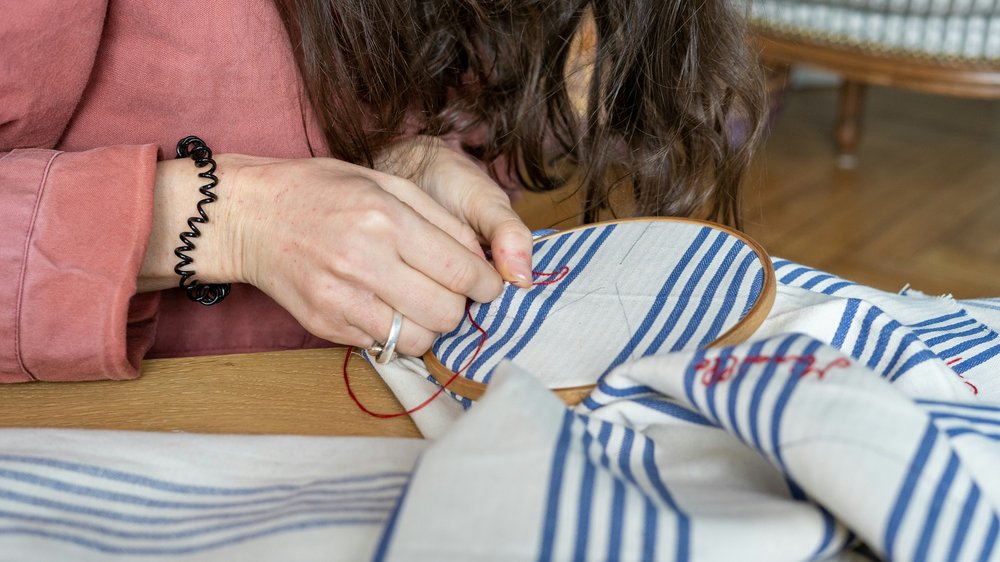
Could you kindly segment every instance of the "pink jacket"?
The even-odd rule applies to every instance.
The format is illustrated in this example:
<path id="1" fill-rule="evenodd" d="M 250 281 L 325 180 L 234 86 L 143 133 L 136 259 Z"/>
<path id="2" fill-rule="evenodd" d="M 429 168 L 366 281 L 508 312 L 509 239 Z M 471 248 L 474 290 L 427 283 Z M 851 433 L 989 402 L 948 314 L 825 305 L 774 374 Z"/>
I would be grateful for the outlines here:
<path id="1" fill-rule="evenodd" d="M 209 308 L 191 302 L 179 291 L 135 295 L 135 281 L 149 237 L 154 174 L 157 158 L 172 158 L 176 141 L 192 133 L 204 138 L 215 153 L 235 152 L 276 157 L 308 157 L 309 147 L 325 146 L 314 116 L 306 103 L 284 29 L 270 0 L 214 0 L 207 2 L 164 2 L 157 0 L 33 0 L 5 13 L 0 23 L 0 276 L 0 382 L 40 380 L 126 379 L 136 377 L 142 357 L 212 354 L 325 346 L 330 344 L 310 335 L 287 313 L 254 287 L 237 285 L 226 302 Z"/>

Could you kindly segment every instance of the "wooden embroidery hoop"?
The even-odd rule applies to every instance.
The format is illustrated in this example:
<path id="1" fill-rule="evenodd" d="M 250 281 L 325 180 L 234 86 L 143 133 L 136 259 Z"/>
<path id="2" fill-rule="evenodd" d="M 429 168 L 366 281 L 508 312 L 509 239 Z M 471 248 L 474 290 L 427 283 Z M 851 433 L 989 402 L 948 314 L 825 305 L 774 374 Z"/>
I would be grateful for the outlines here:
<path id="1" fill-rule="evenodd" d="M 728 234 L 735 237 L 744 243 L 754 252 L 763 269 L 763 282 L 759 296 L 745 316 L 706 347 L 731 345 L 745 341 L 754 333 L 769 313 L 774 301 L 776 290 L 776 283 L 773 265 L 767 252 L 755 241 L 745 234 L 723 225 L 697 219 L 674 217 L 648 217 L 598 222 L 564 230 L 536 239 L 535 242 L 564 235 L 573 232 L 610 225 L 637 222 L 662 222 L 685 223 L 708 227 Z M 454 373 L 440 362 L 431 349 L 423 355 L 425 366 L 436 381 L 442 385 L 447 384 L 447 390 L 471 400 L 478 400 L 486 390 L 488 384 L 461 377 L 454 377 Z M 591 392 L 596 384 L 551 389 L 568 405 L 578 404 Z"/>

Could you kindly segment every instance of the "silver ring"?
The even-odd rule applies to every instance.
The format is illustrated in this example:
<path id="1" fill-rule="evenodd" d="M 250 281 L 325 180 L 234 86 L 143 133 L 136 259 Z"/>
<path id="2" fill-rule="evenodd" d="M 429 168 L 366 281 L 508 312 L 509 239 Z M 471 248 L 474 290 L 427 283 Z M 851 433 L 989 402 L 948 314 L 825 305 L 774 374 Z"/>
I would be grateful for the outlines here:
<path id="1" fill-rule="evenodd" d="M 381 364 L 385 364 L 393 360 L 397 357 L 395 350 L 398 341 L 402 326 L 403 316 L 400 312 L 394 310 L 393 320 L 385 343 L 381 344 L 377 342 L 369 348 L 369 352 L 374 354 L 376 363 Z"/>

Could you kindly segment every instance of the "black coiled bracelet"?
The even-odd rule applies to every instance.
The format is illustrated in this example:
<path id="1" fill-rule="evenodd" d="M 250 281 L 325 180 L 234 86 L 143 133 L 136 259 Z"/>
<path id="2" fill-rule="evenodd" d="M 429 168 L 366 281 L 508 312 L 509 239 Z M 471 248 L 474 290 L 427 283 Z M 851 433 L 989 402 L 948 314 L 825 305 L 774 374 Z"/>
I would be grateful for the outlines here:
<path id="1" fill-rule="evenodd" d="M 182 244 L 173 251 L 180 261 L 173 270 L 180 276 L 179 286 L 184 289 L 190 299 L 208 307 L 220 302 L 230 293 L 231 284 L 203 284 L 193 277 L 197 274 L 193 268 L 188 271 L 183 269 L 193 263 L 193 259 L 185 253 L 195 249 L 194 238 L 200 237 L 201 233 L 196 224 L 205 224 L 209 222 L 209 218 L 204 209 L 205 205 L 215 202 L 219 197 L 211 190 L 218 185 L 218 179 L 215 175 L 216 163 L 213 158 L 211 149 L 198 136 L 188 136 L 178 141 L 176 149 L 177 158 L 192 158 L 197 168 L 209 168 L 197 174 L 209 182 L 198 189 L 206 197 L 197 202 L 197 216 L 190 217 L 187 221 L 189 231 L 183 232 L 179 235 Z"/>

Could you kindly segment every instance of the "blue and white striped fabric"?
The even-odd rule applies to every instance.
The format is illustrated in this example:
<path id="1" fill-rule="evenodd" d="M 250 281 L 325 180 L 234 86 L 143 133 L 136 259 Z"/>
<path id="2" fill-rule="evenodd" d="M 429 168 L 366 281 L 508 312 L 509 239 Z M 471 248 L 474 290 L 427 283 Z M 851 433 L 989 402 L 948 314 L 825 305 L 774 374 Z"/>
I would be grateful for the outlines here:
<path id="1" fill-rule="evenodd" d="M 494 385 L 484 399 L 423 455 L 407 493 L 381 544 L 377 560 L 814 560 L 848 556 L 861 548 L 890 560 L 1000 560 L 1000 471 L 1000 405 L 967 402 L 953 395 L 939 400 L 911 399 L 890 381 L 832 347 L 803 334 L 767 338 L 728 348 L 647 357 L 618 367 L 604 381 L 622 394 L 585 413 L 568 411 L 533 378 L 510 363 L 497 369 Z M 720 363 L 736 367 L 720 379 L 706 377 L 705 366 Z"/>
<path id="2" fill-rule="evenodd" d="M 354 561 L 370 555 L 409 478 L 413 463 L 426 444 L 420 440 L 176 435 L 129 432 L 0 429 L 0 561 L 107 560 L 333 560 Z"/>
<path id="3" fill-rule="evenodd" d="M 552 277 L 553 282 L 525 290 L 510 286 L 492 303 L 471 305 L 469 313 L 488 335 L 484 347 L 476 354 L 482 335 L 467 317 L 454 331 L 439 338 L 434 347 L 435 355 L 454 373 L 468 365 L 462 376 L 480 382 L 489 382 L 493 369 L 504 359 L 513 360 L 533 373 L 544 373 L 551 387 L 569 387 L 589 384 L 619 364 L 646 355 L 704 347 L 736 324 L 756 301 L 761 292 L 765 270 L 756 253 L 739 238 L 698 223 L 649 221 L 612 224 L 568 232 L 535 241 L 533 271 L 549 273 L 568 267 L 564 277 Z M 540 275 L 538 282 L 550 279 Z"/>
<path id="4" fill-rule="evenodd" d="M 772 312 L 753 338 L 740 345 L 704 350 L 686 344 L 712 340 L 713 310 L 744 311 L 750 276 L 717 268 L 739 269 L 745 250 L 699 232 L 679 246 L 702 273 L 683 267 L 674 286 L 700 275 L 680 314 L 672 299 L 650 318 L 598 300 L 593 307 L 573 303 L 596 286 L 581 276 L 521 292 L 517 307 L 535 295 L 523 316 L 483 306 L 499 356 L 526 338 L 541 350 L 550 336 L 529 319 L 571 320 L 598 338 L 625 325 L 627 337 L 614 333 L 615 346 L 555 339 L 543 373 L 531 370 L 526 350 L 489 370 L 485 359 L 477 375 L 492 382 L 484 398 L 466 411 L 457 401 L 440 399 L 413 417 L 432 440 L 208 436 L 50 430 L 0 430 L 0 560 L 534 560 L 858 560 L 873 556 L 891 560 L 1000 561 L 1000 299 L 953 300 L 905 290 L 901 295 L 877 291 L 789 261 L 774 260 L 779 288 Z M 570 410 L 545 387 L 594 346 L 605 360 L 588 372 L 599 385 L 582 404 Z M 544 245 L 537 258 L 583 270 L 612 240 L 614 230 L 573 235 Z M 416 360 L 402 360 L 378 368 L 406 406 L 421 402 L 436 389 Z M 722 288 L 735 277 L 744 280 L 727 309 L 702 297 L 714 278 Z M 656 295 L 675 271 L 665 267 L 644 285 Z M 632 264 L 634 275 L 655 275 Z M 606 275 L 604 283 L 628 281 Z"/>

